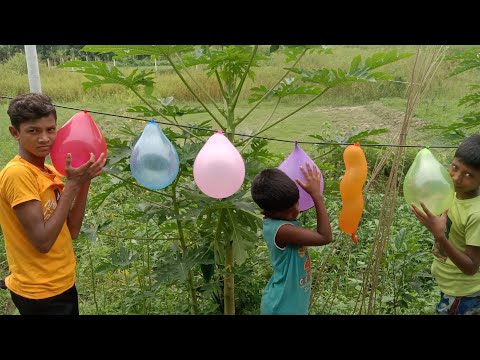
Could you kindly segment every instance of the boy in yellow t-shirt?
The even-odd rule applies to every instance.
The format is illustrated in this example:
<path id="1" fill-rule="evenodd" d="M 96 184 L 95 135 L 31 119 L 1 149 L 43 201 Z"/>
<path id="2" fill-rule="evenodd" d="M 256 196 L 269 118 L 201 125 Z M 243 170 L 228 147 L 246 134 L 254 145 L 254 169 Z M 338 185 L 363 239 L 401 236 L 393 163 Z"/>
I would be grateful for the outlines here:
<path id="1" fill-rule="evenodd" d="M 65 168 L 67 181 L 65 186 L 60 175 L 52 166 L 45 164 L 45 158 L 49 154 L 56 137 L 57 114 L 50 98 L 42 94 L 31 93 L 18 96 L 9 103 L 8 114 L 11 120 L 10 133 L 19 145 L 18 153 L 0 172 L 0 223 L 4 237 L 9 273 L 5 280 L 5 285 L 10 291 L 13 302 L 22 315 L 58 314 L 65 315 L 78 315 L 78 295 L 75 286 L 75 267 L 76 263 L 72 241 L 78 236 L 84 218 L 87 196 L 91 180 L 100 174 L 106 160 L 102 153 L 96 161 L 92 153 L 89 161 L 77 168 L 71 167 L 72 156 L 68 153 Z"/>
<path id="2" fill-rule="evenodd" d="M 480 135 L 476 134 L 466 139 L 459 145 L 449 168 L 449 172 L 455 187 L 456 195 L 451 208 L 438 217 L 432 214 L 422 202 L 424 213 L 412 204 L 412 210 L 423 225 L 433 234 L 435 241 L 433 252 L 434 258 L 431 270 L 441 291 L 441 298 L 435 309 L 438 314 L 464 315 L 473 314 L 480 314 L 480 272 L 478 272 L 480 264 Z"/>

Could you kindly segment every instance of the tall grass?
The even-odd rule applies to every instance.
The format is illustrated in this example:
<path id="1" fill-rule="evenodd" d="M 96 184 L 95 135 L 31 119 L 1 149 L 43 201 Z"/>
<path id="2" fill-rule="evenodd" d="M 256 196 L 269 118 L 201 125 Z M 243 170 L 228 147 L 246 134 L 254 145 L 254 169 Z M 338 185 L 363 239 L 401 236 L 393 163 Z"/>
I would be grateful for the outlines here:
<path id="1" fill-rule="evenodd" d="M 92 102 L 111 100 L 118 102 L 132 100 L 135 96 L 122 87 L 113 85 L 84 91 L 81 84 L 85 79 L 83 75 L 72 72 L 67 69 L 47 68 L 46 64 L 40 63 L 40 72 L 43 92 L 59 102 Z M 353 105 L 388 97 L 403 97 L 413 64 L 413 56 L 411 58 L 385 66 L 384 70 L 392 74 L 396 80 L 391 82 L 365 83 L 356 83 L 349 88 L 341 87 L 330 90 L 318 100 L 318 104 L 341 105 Z M 415 52 L 416 46 L 358 46 L 332 45 L 333 54 L 329 55 L 307 54 L 297 66 L 305 68 L 348 68 L 352 59 L 359 54 L 364 59 L 376 52 L 385 52 L 395 48 L 403 52 Z M 8 61 L 0 65 L 0 95 L 16 96 L 29 90 L 25 59 L 23 54 L 17 54 Z M 426 97 L 438 101 L 449 101 L 449 99 L 458 99 L 466 93 L 465 83 L 472 74 L 467 73 L 448 79 L 447 74 L 452 70 L 453 64 L 445 62 L 441 67 Z M 252 87 L 262 84 L 271 87 L 292 63 L 285 63 L 285 55 L 275 52 L 272 57 L 261 63 L 261 68 L 256 68 L 256 78 L 247 79 L 245 89 L 241 95 L 240 100 L 248 99 Z M 178 101 L 195 101 L 195 99 L 173 71 L 167 69 L 162 65 L 154 75 L 155 83 L 154 95 L 158 97 L 172 96 Z M 206 76 L 202 67 L 189 69 L 189 72 L 215 100 L 221 101 L 221 93 L 214 78 Z M 291 97 L 283 100 L 288 103 L 298 103 L 303 98 Z M 153 62 L 152 66 L 141 68 L 154 70 Z M 125 67 L 121 69 L 129 73 L 131 69 Z M 201 99 L 207 101 L 206 95 Z"/>

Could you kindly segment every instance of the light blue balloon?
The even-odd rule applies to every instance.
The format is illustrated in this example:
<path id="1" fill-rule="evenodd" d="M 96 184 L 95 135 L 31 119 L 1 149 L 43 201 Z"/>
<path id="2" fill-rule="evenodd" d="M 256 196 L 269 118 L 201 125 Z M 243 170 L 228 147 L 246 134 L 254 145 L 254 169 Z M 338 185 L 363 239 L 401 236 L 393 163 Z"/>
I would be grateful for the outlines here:
<path id="1" fill-rule="evenodd" d="M 133 177 L 143 186 L 150 189 L 155 190 L 163 189 L 172 183 L 175 179 L 179 171 L 179 160 L 178 155 L 173 145 L 168 139 L 155 121 L 151 120 L 145 127 L 141 136 L 135 145 L 130 158 L 130 166 Z"/>

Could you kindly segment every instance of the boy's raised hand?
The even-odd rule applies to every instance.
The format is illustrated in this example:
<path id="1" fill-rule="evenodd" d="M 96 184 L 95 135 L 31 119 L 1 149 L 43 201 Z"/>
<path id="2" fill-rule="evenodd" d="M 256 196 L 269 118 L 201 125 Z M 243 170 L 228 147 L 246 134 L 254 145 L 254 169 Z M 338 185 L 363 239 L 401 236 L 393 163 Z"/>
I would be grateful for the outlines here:
<path id="1" fill-rule="evenodd" d="M 90 153 L 90 159 L 85 163 L 78 168 L 74 168 L 71 166 L 72 156 L 69 152 L 66 157 L 66 164 L 65 169 L 67 180 L 76 182 L 82 184 L 89 181 L 95 177 L 100 175 L 107 159 L 102 152 L 96 161 L 93 153 Z"/>
<path id="2" fill-rule="evenodd" d="M 299 179 L 297 177 L 296 181 L 310 196 L 314 197 L 321 196 L 321 192 L 320 183 L 321 176 L 319 170 L 315 167 L 311 166 L 307 161 L 305 167 L 301 166 L 300 169 L 305 177 L 305 184 Z"/>
<path id="3" fill-rule="evenodd" d="M 420 202 L 423 212 L 419 209 L 413 204 L 411 204 L 411 208 L 413 212 L 417 218 L 435 237 L 440 236 L 445 233 L 447 218 L 448 209 L 443 212 L 440 216 L 436 216 L 430 212 L 430 211 L 423 202 Z"/>

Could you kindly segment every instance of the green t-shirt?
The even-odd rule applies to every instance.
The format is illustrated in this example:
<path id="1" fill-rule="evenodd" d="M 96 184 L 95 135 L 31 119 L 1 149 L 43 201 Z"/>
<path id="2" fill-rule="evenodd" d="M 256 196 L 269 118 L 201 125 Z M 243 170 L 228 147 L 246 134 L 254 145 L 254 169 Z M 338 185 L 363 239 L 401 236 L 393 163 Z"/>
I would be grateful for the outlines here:
<path id="1" fill-rule="evenodd" d="M 447 223 L 446 236 L 450 243 L 461 251 L 465 251 L 466 245 L 476 246 L 480 246 L 480 195 L 472 199 L 460 200 L 455 197 L 453 204 L 448 213 Z M 447 295 L 454 296 L 467 296 L 476 293 L 480 291 L 480 271 L 473 275 L 466 275 L 447 257 L 441 253 L 435 245 L 432 250 L 434 258 L 431 268 L 432 275 L 434 276 L 441 291 Z"/>

